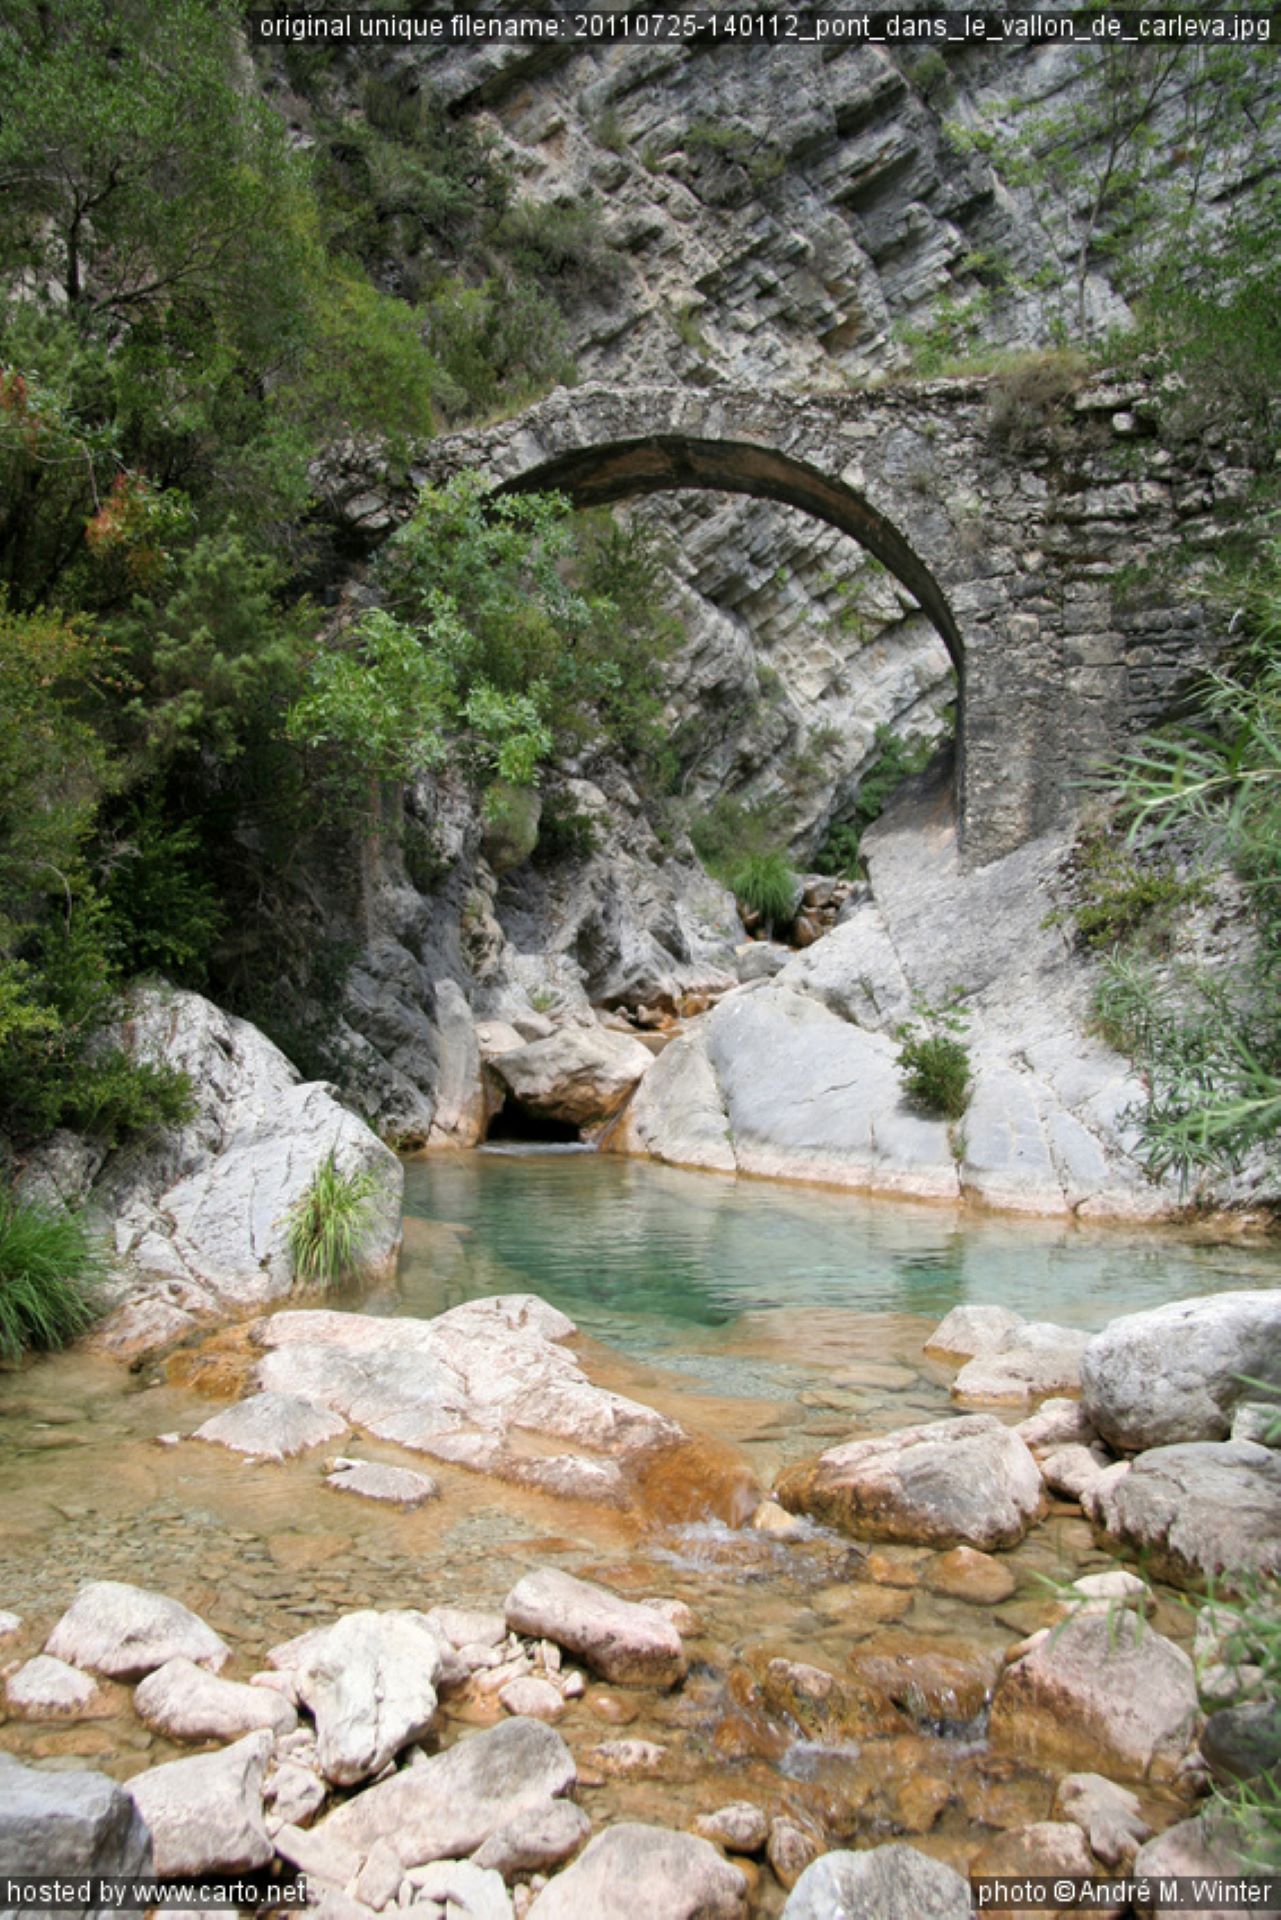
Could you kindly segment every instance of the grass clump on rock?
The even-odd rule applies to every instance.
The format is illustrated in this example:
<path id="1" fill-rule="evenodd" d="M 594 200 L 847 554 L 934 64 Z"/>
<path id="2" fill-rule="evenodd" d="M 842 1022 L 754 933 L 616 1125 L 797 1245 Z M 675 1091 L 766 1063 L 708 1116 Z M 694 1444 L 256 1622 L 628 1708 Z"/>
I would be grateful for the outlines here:
<path id="1" fill-rule="evenodd" d="M 90 1326 L 99 1313 L 98 1287 L 105 1274 L 105 1259 L 78 1214 L 0 1194 L 0 1359 L 13 1362 L 29 1349 L 51 1350 L 63 1347 Z"/>
<path id="2" fill-rule="evenodd" d="M 904 1090 L 911 1104 L 924 1112 L 955 1121 L 963 1116 L 970 1100 L 972 1077 L 969 1051 L 960 1037 L 965 1023 L 950 1005 L 940 1008 L 919 1006 L 916 1018 L 900 1025 L 895 1032 L 900 1044 L 898 1063 L 903 1079 Z"/>
<path id="3" fill-rule="evenodd" d="M 338 1167 L 333 1149 L 317 1168 L 307 1188 L 288 1209 L 288 1244 L 296 1278 L 329 1286 L 359 1271 L 362 1251 L 372 1225 L 373 1203 L 380 1187 L 376 1173 L 367 1168 L 345 1174 Z"/>
<path id="4" fill-rule="evenodd" d="M 791 921 L 797 908 L 797 887 L 795 877 L 783 853 L 775 851 L 748 855 L 731 873 L 730 886 L 741 906 L 760 917 L 769 932 Z"/>

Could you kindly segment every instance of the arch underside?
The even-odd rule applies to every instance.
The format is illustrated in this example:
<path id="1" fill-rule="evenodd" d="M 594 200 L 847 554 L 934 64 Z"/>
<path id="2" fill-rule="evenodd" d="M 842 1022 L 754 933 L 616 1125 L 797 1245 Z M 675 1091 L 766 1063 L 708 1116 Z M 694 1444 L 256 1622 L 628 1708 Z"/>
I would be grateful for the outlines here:
<path id="1" fill-rule="evenodd" d="M 790 505 L 854 538 L 904 584 L 939 632 L 963 684 L 963 648 L 956 622 L 937 579 L 895 526 L 851 487 L 794 456 L 752 442 L 712 440 L 685 435 L 659 434 L 630 440 L 580 448 L 553 457 L 499 486 L 496 492 L 560 491 L 580 507 L 602 506 L 663 491 L 694 489 L 746 494 Z"/>

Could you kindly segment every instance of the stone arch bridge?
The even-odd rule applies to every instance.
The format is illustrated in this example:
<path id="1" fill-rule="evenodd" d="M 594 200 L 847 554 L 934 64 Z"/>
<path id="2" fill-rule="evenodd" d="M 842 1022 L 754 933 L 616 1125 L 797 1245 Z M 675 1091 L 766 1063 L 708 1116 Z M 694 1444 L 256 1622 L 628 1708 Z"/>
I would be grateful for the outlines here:
<path id="1" fill-rule="evenodd" d="M 809 396 L 725 388 L 563 387 L 509 421 L 435 440 L 413 466 L 412 482 L 439 484 L 463 469 L 476 469 L 503 492 L 557 487 L 580 505 L 605 504 L 681 487 L 737 492 L 783 501 L 851 535 L 892 571 L 934 623 L 959 675 L 957 808 L 965 861 L 982 865 L 1061 820 L 1079 783 L 1138 729 L 1168 710 L 1178 691 L 1207 661 L 1213 638 L 1174 552 L 1204 556 L 1214 547 L 1222 510 L 1241 498 L 1250 478 L 1212 450 L 1164 445 L 1156 400 L 1140 387 L 1098 386 L 1041 400 L 994 376 Z M 368 472 L 334 502 L 350 525 L 376 538 L 400 518 L 409 503 L 368 487 Z"/>

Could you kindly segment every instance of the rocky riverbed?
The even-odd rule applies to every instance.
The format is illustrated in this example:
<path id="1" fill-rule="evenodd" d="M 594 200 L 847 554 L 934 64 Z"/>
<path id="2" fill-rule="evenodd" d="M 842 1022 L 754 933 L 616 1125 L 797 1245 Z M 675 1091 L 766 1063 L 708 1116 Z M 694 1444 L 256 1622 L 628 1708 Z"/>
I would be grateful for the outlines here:
<path id="1" fill-rule="evenodd" d="M 57 1417 L 59 1369 L 81 1370 L 93 1413 L 120 1421 L 119 1364 L 86 1354 L 30 1373 L 15 1434 L 35 1457 L 2 1559 L 6 1856 L 54 1830 L 82 1865 L 121 1870 L 146 1854 L 163 1873 L 300 1866 L 334 1920 L 402 1907 L 508 1916 L 819 1916 L 856 1895 L 869 1915 L 968 1912 L 967 1872 L 1150 1870 L 1231 1858 L 1201 1812 L 1210 1769 L 1239 1743 L 1251 1677 L 1225 1647 L 1226 1607 L 1191 1610 L 1172 1587 L 1281 1567 L 1281 1467 L 1253 1378 L 1281 1385 L 1281 1294 L 1239 1291 L 1124 1317 L 1091 1339 L 996 1308 L 960 1307 L 939 1324 L 826 1328 L 828 1396 L 811 1391 L 789 1421 L 767 1403 L 702 1398 L 577 1336 L 570 1320 L 529 1295 L 473 1302 L 425 1322 L 296 1309 L 237 1326 L 178 1353 L 126 1407 L 111 1478 L 91 1511 L 73 1497 L 87 1458 L 78 1420 Z M 62 1510 L 41 1536 L 39 1498 Z"/>

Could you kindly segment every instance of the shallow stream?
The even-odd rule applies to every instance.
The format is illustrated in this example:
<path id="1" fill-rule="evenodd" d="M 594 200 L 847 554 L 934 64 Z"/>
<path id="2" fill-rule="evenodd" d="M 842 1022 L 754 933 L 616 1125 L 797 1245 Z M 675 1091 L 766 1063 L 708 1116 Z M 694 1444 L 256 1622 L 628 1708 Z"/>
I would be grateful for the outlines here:
<path id="1" fill-rule="evenodd" d="M 923 1339 L 947 1310 L 962 1300 L 993 1302 L 1081 1328 L 1179 1296 L 1281 1283 L 1277 1248 L 1150 1230 L 1089 1229 L 676 1171 L 575 1150 L 502 1150 L 430 1157 L 407 1166 L 405 1250 L 396 1284 L 340 1302 L 367 1312 L 430 1316 L 466 1299 L 502 1291 L 537 1291 L 577 1321 L 590 1376 L 670 1412 L 705 1440 L 701 1484 L 654 1485 L 644 1512 L 623 1512 L 545 1497 L 432 1463 L 443 1497 L 411 1514 L 387 1510 L 326 1488 L 318 1452 L 280 1466 L 243 1463 L 214 1447 L 158 1447 L 159 1433 L 188 1431 L 240 1388 L 246 1364 L 242 1330 L 136 1372 L 102 1356 L 73 1352 L 0 1377 L 0 1605 L 24 1615 L 24 1628 L 0 1648 L 0 1666 L 35 1652 L 82 1577 L 123 1578 L 184 1599 L 233 1645 L 232 1678 L 261 1667 L 266 1649 L 309 1624 L 361 1606 L 495 1605 L 528 1567 L 553 1563 L 600 1579 L 631 1597 L 666 1593 L 687 1601 L 702 1621 L 687 1685 L 666 1699 L 592 1686 L 559 1725 L 580 1759 L 583 1800 L 595 1822 L 624 1816 L 683 1826 L 697 1813 L 744 1797 L 857 1844 L 904 1835 L 962 1866 L 996 1830 L 1049 1816 L 1053 1779 L 985 1742 L 982 1700 L 1005 1647 L 1050 1616 L 1050 1583 L 1106 1564 L 1077 1509 L 1061 1504 L 1006 1561 L 1019 1583 L 1008 1602 L 988 1607 L 931 1592 L 928 1551 L 886 1547 L 867 1557 L 823 1529 L 788 1544 L 742 1528 L 745 1481 L 768 1488 L 782 1463 L 852 1436 L 946 1414 L 951 1373 L 922 1359 Z M 869 1661 L 914 1676 L 895 1724 L 851 1732 L 789 1709 L 761 1679 L 774 1655 L 856 1677 Z M 176 1752 L 133 1720 L 124 1689 L 108 1689 L 107 1713 L 93 1722 L 0 1724 L 0 1746 L 55 1765 L 97 1764 L 123 1778 Z M 589 1749 L 625 1733 L 667 1748 L 656 1778 L 609 1778 Z M 1162 1596 L 1155 1625 L 1186 1640 L 1192 1617 L 1174 1595 Z M 776 1914 L 784 1895 L 764 1870 L 754 1911 Z M 391 1445 L 366 1443 L 361 1456 L 414 1463 Z"/>

